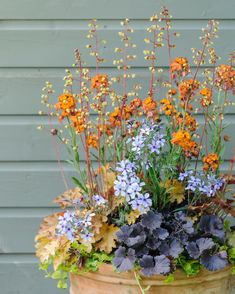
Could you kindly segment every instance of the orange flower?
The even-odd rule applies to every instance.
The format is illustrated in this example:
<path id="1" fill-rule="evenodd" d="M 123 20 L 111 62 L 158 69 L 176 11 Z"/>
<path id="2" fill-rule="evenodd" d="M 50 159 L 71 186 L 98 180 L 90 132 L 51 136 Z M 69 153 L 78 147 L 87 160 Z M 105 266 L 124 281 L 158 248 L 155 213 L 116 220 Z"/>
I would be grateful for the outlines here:
<path id="1" fill-rule="evenodd" d="M 176 113 L 176 111 L 174 107 L 170 101 L 169 99 L 162 99 L 160 102 L 162 106 L 161 108 L 162 110 L 165 114 L 165 115 L 170 116 Z"/>
<path id="2" fill-rule="evenodd" d="M 91 81 L 91 87 L 94 89 L 106 88 L 108 85 L 108 76 L 104 74 L 98 74 L 92 78 Z"/>
<path id="3" fill-rule="evenodd" d="M 233 67 L 228 65 L 223 64 L 216 68 L 216 79 L 215 81 L 217 86 L 223 89 L 224 90 L 234 90 L 235 84 L 235 71 Z"/>
<path id="4" fill-rule="evenodd" d="M 58 109 L 60 109 L 66 112 L 70 112 L 68 111 L 73 110 L 76 108 L 76 100 L 73 96 L 73 95 L 69 93 L 67 94 L 63 94 L 58 97 L 58 103 L 55 104 L 55 108 Z"/>
<path id="5" fill-rule="evenodd" d="M 193 116 L 188 113 L 185 114 L 185 116 L 180 112 L 179 111 L 175 117 L 176 121 L 179 125 L 180 126 L 185 126 L 188 130 L 192 132 L 196 130 L 197 128 L 197 124 L 196 120 Z"/>
<path id="6" fill-rule="evenodd" d="M 98 147 L 98 136 L 96 134 L 93 133 L 89 134 L 89 135 L 87 139 L 87 143 L 89 147 L 92 147 L 97 149 Z"/>
<path id="7" fill-rule="evenodd" d="M 111 126 L 115 127 L 116 126 L 121 126 L 121 121 L 124 120 L 129 120 L 132 115 L 132 110 L 130 106 L 127 105 L 121 109 L 117 107 L 115 109 L 110 115 L 109 117 L 109 121 L 111 125 Z"/>
<path id="8" fill-rule="evenodd" d="M 130 103 L 130 107 L 132 110 L 136 110 L 138 108 L 142 106 L 142 100 L 140 98 L 137 98 L 133 99 Z"/>
<path id="9" fill-rule="evenodd" d="M 197 151 L 197 146 L 196 142 L 193 141 L 190 134 L 186 131 L 184 130 L 180 130 L 172 134 L 171 144 L 172 142 L 172 144 L 180 146 L 187 154 L 191 154 L 195 156 L 197 156 L 198 152 Z"/>
<path id="10" fill-rule="evenodd" d="M 203 107 L 207 107 L 212 104 L 212 93 L 211 89 L 207 88 L 203 88 L 199 93 L 203 96 L 202 97 L 200 101 L 200 102 L 202 106 Z"/>
<path id="11" fill-rule="evenodd" d="M 170 66 L 170 69 L 172 73 L 175 72 L 181 73 L 182 76 L 186 75 L 189 71 L 189 64 L 187 58 L 183 57 L 176 57 L 172 62 Z"/>
<path id="12" fill-rule="evenodd" d="M 174 89 L 170 89 L 168 92 L 168 94 L 174 96 L 177 92 L 177 90 L 173 88 Z"/>
<path id="13" fill-rule="evenodd" d="M 143 100 L 142 106 L 144 111 L 147 113 L 147 112 L 155 110 L 157 105 L 157 102 L 152 99 L 153 98 L 149 96 L 148 98 L 147 96 L 147 98 Z"/>
<path id="14" fill-rule="evenodd" d="M 179 85 L 180 98 L 182 101 L 191 100 L 192 100 L 193 96 L 195 91 L 199 88 L 200 84 L 197 80 L 191 79 L 187 79 L 189 80 L 182 81 Z"/>
<path id="15" fill-rule="evenodd" d="M 113 135 L 113 132 L 111 128 L 111 125 L 107 124 L 103 124 L 105 125 L 98 125 L 98 128 L 102 136 L 105 132 L 106 135 L 109 136 Z"/>
<path id="16" fill-rule="evenodd" d="M 78 110 L 75 114 L 71 115 L 70 116 L 70 120 L 72 121 L 72 125 L 75 129 L 77 133 L 80 133 L 84 131 L 85 129 L 85 125 L 86 121 L 85 117 L 85 113 L 84 111 Z"/>
<path id="17" fill-rule="evenodd" d="M 219 159 L 218 155 L 214 153 L 211 153 L 206 156 L 204 156 L 202 160 L 204 164 L 203 167 L 204 170 L 206 171 L 210 170 L 215 171 L 218 169 L 219 165 Z"/>
<path id="18" fill-rule="evenodd" d="M 121 126 L 121 113 L 119 108 L 117 106 L 112 113 L 111 113 L 109 117 L 109 121 L 111 125 L 111 126 L 115 127 L 117 126 Z"/>

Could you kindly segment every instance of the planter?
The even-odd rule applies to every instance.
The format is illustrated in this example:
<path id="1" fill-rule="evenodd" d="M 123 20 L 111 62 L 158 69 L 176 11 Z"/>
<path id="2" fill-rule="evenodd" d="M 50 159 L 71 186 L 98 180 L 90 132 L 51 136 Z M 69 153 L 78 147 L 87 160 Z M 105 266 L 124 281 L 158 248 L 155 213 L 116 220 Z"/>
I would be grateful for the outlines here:
<path id="1" fill-rule="evenodd" d="M 144 278 L 141 282 L 141 285 L 145 287 L 149 285 L 151 286 L 147 293 L 150 294 L 225 294 L 234 294 L 235 290 L 232 279 L 230 266 L 223 270 L 215 272 L 210 272 L 203 270 L 197 277 L 186 277 L 184 273 L 179 271 L 175 273 L 175 281 L 169 284 L 164 283 L 165 278 L 161 276 L 156 276 L 148 278 Z M 123 273 L 116 273 L 111 265 L 102 265 L 99 271 L 94 273 L 90 273 L 83 275 L 77 275 L 71 274 L 70 279 L 71 285 L 70 290 L 70 294 L 109 294 L 107 293 L 116 294 L 139 294 L 141 292 L 138 286 L 133 272 Z"/>

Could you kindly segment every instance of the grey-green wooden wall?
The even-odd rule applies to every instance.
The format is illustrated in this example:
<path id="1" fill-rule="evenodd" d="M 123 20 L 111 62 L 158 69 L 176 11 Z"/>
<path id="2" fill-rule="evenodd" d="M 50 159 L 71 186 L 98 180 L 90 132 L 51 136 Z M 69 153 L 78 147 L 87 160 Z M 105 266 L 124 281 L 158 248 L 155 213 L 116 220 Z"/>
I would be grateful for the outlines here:
<path id="1" fill-rule="evenodd" d="M 0 188 L 0 294 L 49 294 L 60 293 L 53 281 L 44 280 L 42 274 L 37 269 L 37 261 L 34 255 L 34 237 L 42 217 L 48 214 L 55 209 L 51 202 L 53 198 L 64 190 L 51 145 L 50 139 L 45 133 L 36 131 L 37 124 L 48 123 L 46 118 L 37 116 L 40 108 L 40 93 L 45 80 L 51 80 L 60 91 L 63 83 L 61 79 L 65 68 L 70 67 L 73 62 L 73 49 L 79 47 L 84 53 L 85 38 L 88 19 L 95 18 L 100 19 L 101 37 L 110 40 L 106 48 L 101 48 L 102 52 L 106 57 L 110 57 L 118 39 L 117 34 L 120 20 L 127 17 L 133 20 L 133 26 L 135 30 L 134 40 L 140 48 L 136 50 L 139 58 L 134 65 L 140 80 L 145 84 L 148 73 L 145 62 L 141 55 L 142 47 L 141 43 L 144 36 L 148 18 L 163 5 L 169 7 L 173 15 L 175 28 L 183 36 L 179 39 L 174 55 L 190 56 L 190 48 L 198 45 L 198 37 L 201 28 L 208 19 L 218 19 L 220 23 L 220 37 L 217 43 L 218 53 L 222 55 L 228 54 L 234 49 L 235 31 L 235 0 L 161 0 L 32 0 L 0 0 Z M 159 65 L 164 67 L 168 64 L 166 54 L 160 54 L 158 58 Z M 227 119 L 231 122 L 230 133 L 234 127 L 234 112 L 231 108 Z M 224 170 L 228 167 L 229 151 L 225 156 Z M 93 60 L 87 56 L 87 65 L 94 68 Z M 112 70 L 112 63 L 108 62 L 103 70 Z M 71 173 L 71 168 L 64 164 L 65 173 Z M 234 145 L 234 139 L 230 144 L 230 150 Z M 225 62 L 226 58 L 222 58 L 221 62 Z M 143 91 L 147 89 L 145 85 Z"/>

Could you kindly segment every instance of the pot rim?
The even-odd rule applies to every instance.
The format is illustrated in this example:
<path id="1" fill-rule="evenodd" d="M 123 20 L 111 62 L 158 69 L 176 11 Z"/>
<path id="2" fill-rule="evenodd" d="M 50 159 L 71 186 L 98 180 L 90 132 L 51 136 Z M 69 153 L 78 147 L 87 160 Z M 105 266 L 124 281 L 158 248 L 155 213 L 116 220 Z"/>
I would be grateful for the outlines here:
<path id="1" fill-rule="evenodd" d="M 149 277 L 141 276 L 141 284 L 144 286 L 166 286 L 173 287 L 183 285 L 198 284 L 207 281 L 220 280 L 231 276 L 231 266 L 227 266 L 227 267 L 221 270 L 211 272 L 205 269 L 201 270 L 199 274 L 195 276 L 188 276 L 181 270 L 176 270 L 174 274 L 174 280 L 170 283 L 165 282 L 166 277 L 161 275 L 157 275 Z M 70 273 L 70 279 L 72 280 L 82 278 L 99 281 L 102 282 L 115 284 L 136 285 L 136 279 L 133 271 L 121 273 L 116 272 L 111 264 L 102 264 L 97 272 L 93 272 L 78 274 L 79 275 Z"/>

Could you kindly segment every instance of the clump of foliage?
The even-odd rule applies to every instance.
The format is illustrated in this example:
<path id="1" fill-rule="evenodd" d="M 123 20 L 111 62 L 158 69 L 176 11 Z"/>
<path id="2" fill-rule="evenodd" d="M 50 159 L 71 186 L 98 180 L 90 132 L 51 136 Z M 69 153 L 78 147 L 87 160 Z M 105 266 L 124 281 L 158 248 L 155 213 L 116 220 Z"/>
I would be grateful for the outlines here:
<path id="1" fill-rule="evenodd" d="M 212 45 L 218 29 L 218 22 L 209 20 L 208 26 L 203 30 L 201 49 L 193 49 L 193 68 L 186 57 L 172 57 L 173 39 L 178 34 L 172 31 L 169 11 L 164 7 L 159 16 L 152 16 L 145 41 L 148 47 L 144 52 L 145 58 L 150 64 L 150 80 L 148 93 L 141 99 L 139 94 L 140 85 L 129 88 L 128 81 L 136 76 L 130 69 L 130 64 L 137 57 L 133 52 L 136 47 L 131 38 L 133 32 L 127 19 L 121 23 L 123 28 L 119 33 L 121 44 L 115 51 L 119 57 L 113 61 L 117 67 L 119 75 L 111 77 L 106 73 L 100 71 L 100 64 L 105 61 L 100 55 L 99 45 L 105 41 L 99 39 L 96 20 L 91 21 L 88 35 L 89 43 L 87 47 L 96 62 L 95 73 L 84 66 L 80 52 L 75 49 L 75 59 L 74 70 L 66 70 L 64 92 L 59 95 L 57 103 L 52 103 L 54 92 L 52 85 L 48 81 L 43 89 L 42 102 L 47 107 L 50 124 L 49 131 L 52 137 L 66 191 L 54 200 L 63 210 L 45 218 L 36 237 L 36 251 L 41 263 L 40 267 L 47 272 L 47 276 L 57 279 L 59 288 L 65 288 L 68 273 L 83 273 L 98 270 L 101 264 L 112 263 L 118 272 L 133 270 L 137 276 L 165 275 L 167 282 L 173 281 L 175 270 L 181 269 L 189 276 L 198 274 L 203 268 L 211 271 L 220 270 L 230 264 L 235 265 L 235 252 L 233 232 L 226 216 L 235 216 L 229 184 L 233 182 L 233 159 L 228 174 L 221 174 L 220 167 L 222 162 L 224 146 L 230 139 L 224 132 L 225 126 L 223 121 L 227 106 L 231 106 L 230 96 L 235 92 L 235 73 L 232 54 L 229 64 L 217 64 L 219 59 Z M 59 140 L 68 150 L 69 158 L 68 163 L 72 164 L 77 175 L 72 178 L 77 187 L 69 189 L 60 159 L 57 144 Z M 163 79 L 157 67 L 156 54 L 166 43 L 169 55 L 169 80 Z M 54 126 L 54 117 L 59 118 L 60 128 Z M 202 81 L 198 79 L 199 70 L 204 71 Z M 164 88 L 165 95 L 161 98 L 158 89 Z M 202 119 L 199 124 L 197 112 Z"/>

